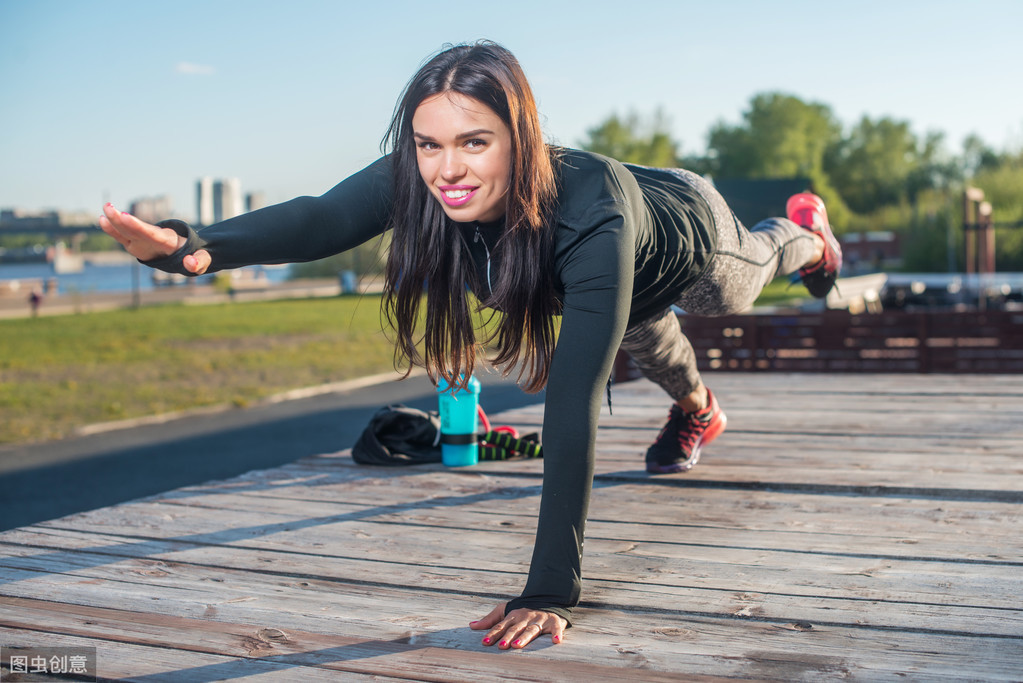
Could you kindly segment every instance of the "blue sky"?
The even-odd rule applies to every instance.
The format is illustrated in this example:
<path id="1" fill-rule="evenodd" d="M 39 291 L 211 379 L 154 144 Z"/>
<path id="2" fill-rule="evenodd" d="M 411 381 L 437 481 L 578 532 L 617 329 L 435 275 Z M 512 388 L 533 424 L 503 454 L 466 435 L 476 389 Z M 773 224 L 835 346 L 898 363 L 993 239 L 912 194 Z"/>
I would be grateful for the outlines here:
<path id="1" fill-rule="evenodd" d="M 517 54 L 536 92 L 550 140 L 576 146 L 590 129 L 612 113 L 665 111 L 686 154 L 704 152 L 708 128 L 718 120 L 737 123 L 754 93 L 779 90 L 828 105 L 847 126 L 865 115 L 909 120 L 916 134 L 943 130 L 952 151 L 972 132 L 997 148 L 1023 148 L 1023 40 L 1023 1 L 863 0 L 857 3 L 733 0 L 695 2 L 646 0 L 569 2 L 527 0 L 454 4 L 378 0 L 358 3 L 322 0 L 126 2 L 110 0 L 0 0 L 0 207 L 83 209 L 97 212 L 105 199 L 123 206 L 137 197 L 170 194 L 178 215 L 194 216 L 194 181 L 200 176 L 239 177 L 244 191 L 263 191 L 273 203 L 304 194 L 319 194 L 375 158 L 398 93 L 421 62 L 445 44 L 490 37 Z"/>

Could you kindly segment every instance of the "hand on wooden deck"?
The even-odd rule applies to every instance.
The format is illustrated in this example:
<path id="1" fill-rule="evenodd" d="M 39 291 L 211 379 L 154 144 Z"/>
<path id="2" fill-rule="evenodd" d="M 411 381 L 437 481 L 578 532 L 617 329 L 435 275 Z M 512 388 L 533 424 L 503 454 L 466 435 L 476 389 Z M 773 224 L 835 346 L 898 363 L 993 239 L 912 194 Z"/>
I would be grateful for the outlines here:
<path id="1" fill-rule="evenodd" d="M 155 226 L 125 212 L 119 212 L 110 202 L 103 207 L 103 215 L 99 220 L 100 228 L 124 247 L 130 254 L 143 262 L 170 255 L 182 247 L 187 240 L 171 229 Z M 204 274 L 211 264 L 211 258 L 207 250 L 200 250 L 184 257 L 183 264 L 186 269 L 197 275 Z"/>
<path id="2" fill-rule="evenodd" d="M 474 630 L 490 629 L 481 642 L 488 646 L 497 644 L 500 649 L 520 649 L 526 647 L 531 641 L 544 634 L 551 634 L 552 643 L 561 644 L 567 623 L 564 618 L 549 612 L 522 608 L 514 610 L 505 616 L 505 603 L 501 603 L 484 618 L 470 623 L 470 628 Z"/>

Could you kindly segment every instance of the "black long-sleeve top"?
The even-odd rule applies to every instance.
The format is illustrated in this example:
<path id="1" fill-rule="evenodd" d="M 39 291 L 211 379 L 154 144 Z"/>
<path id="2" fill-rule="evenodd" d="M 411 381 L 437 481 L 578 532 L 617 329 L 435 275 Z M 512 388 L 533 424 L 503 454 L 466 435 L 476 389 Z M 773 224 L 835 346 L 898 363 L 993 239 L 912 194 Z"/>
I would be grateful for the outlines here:
<path id="1" fill-rule="evenodd" d="M 546 389 L 544 420 L 544 479 L 536 539 L 527 583 L 521 596 L 508 602 L 507 611 L 522 607 L 547 610 L 571 620 L 571 609 L 579 602 L 584 528 L 593 473 L 595 437 L 603 390 L 626 327 L 665 311 L 698 277 L 712 256 L 716 239 L 710 211 L 704 200 L 671 172 L 628 165 L 592 153 L 564 149 L 557 162 L 559 206 L 556 214 L 555 259 L 562 320 Z M 310 261 L 345 251 L 383 233 L 388 227 L 393 182 L 389 157 L 384 157 L 318 197 L 301 197 L 194 231 L 181 221 L 162 222 L 187 238 L 186 244 L 171 256 L 146 263 L 171 272 L 187 273 L 181 263 L 183 256 L 205 248 L 213 258 L 210 272 L 248 265 Z M 495 244 L 498 236 L 485 234 L 501 227 L 464 225 L 480 282 L 487 283 L 485 243 Z M 471 239 L 476 229 L 483 231 L 484 245 Z"/>

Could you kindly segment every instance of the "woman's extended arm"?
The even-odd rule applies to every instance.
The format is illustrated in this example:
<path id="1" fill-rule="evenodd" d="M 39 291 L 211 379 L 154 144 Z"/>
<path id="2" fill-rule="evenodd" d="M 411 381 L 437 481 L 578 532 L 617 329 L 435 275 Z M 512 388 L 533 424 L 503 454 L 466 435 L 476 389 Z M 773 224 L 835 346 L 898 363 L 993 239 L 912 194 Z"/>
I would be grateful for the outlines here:
<path id="1" fill-rule="evenodd" d="M 490 630 L 486 636 L 513 647 L 522 647 L 541 633 L 561 633 L 550 628 L 528 629 L 541 612 L 568 620 L 579 599 L 584 528 L 592 480 L 597 425 L 604 390 L 629 317 L 634 267 L 634 239 L 627 221 L 619 217 L 590 236 L 564 258 L 561 274 L 565 289 L 563 318 L 546 392 L 543 439 L 544 447 L 544 480 L 536 540 L 528 580 L 522 595 L 507 604 L 508 615 L 496 625 L 484 620 Z"/>
<path id="2" fill-rule="evenodd" d="M 100 221 L 101 228 L 116 239 L 134 256 L 148 265 L 168 271 L 191 275 L 254 264 L 288 263 L 315 260 L 350 249 L 382 233 L 386 228 L 391 205 L 392 183 L 390 159 L 385 157 L 346 179 L 320 197 L 301 197 L 218 223 L 196 231 L 181 221 L 163 221 L 155 227 L 118 211 L 108 204 Z"/>

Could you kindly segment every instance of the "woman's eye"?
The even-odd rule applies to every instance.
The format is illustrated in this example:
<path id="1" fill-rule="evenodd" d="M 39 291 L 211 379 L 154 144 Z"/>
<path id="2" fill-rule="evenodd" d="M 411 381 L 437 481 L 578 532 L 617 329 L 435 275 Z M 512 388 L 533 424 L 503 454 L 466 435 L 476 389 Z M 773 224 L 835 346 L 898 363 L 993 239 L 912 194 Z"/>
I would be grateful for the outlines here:
<path id="1" fill-rule="evenodd" d="M 471 139 L 466 142 L 466 146 L 472 149 L 478 149 L 486 146 L 486 142 L 481 139 Z"/>
<path id="2" fill-rule="evenodd" d="M 437 144 L 433 142 L 427 141 L 421 141 L 418 143 L 418 147 L 423 150 L 432 150 L 437 148 Z"/>

